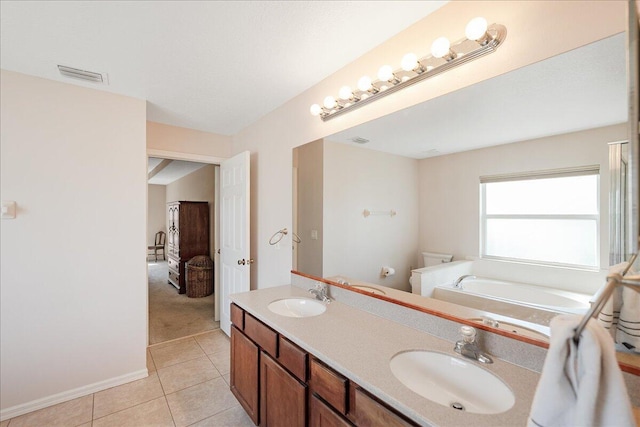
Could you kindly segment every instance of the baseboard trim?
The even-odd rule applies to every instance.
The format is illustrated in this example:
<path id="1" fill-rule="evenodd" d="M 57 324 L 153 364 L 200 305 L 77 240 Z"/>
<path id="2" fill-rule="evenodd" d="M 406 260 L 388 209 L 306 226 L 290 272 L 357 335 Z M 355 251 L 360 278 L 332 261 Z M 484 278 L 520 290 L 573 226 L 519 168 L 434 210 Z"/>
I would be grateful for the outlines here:
<path id="1" fill-rule="evenodd" d="M 129 382 L 148 377 L 148 369 L 144 369 L 117 377 L 84 386 L 22 404 L 0 410 L 0 422 L 44 408 L 98 392 L 106 389 L 124 384 Z"/>

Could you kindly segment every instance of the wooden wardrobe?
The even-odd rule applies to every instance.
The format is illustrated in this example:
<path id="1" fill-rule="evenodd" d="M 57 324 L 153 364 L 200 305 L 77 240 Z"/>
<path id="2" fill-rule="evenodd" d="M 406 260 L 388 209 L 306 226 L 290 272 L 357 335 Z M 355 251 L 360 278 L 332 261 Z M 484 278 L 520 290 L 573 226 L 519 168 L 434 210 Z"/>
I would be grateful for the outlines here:
<path id="1" fill-rule="evenodd" d="M 209 207 L 207 202 L 176 201 L 167 203 L 168 215 L 168 231 L 167 235 L 168 249 L 168 282 L 178 289 L 180 295 L 186 292 L 185 280 L 186 276 L 185 264 L 193 257 L 199 255 L 209 256 L 209 236 L 210 232 L 209 221 Z"/>

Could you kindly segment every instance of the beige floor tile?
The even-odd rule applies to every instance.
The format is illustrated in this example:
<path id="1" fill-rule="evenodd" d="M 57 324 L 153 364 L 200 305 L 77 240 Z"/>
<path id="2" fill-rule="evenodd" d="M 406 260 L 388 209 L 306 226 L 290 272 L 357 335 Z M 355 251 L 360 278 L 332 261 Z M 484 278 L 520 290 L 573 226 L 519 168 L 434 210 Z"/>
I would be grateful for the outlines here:
<path id="1" fill-rule="evenodd" d="M 222 352 L 214 353 L 208 355 L 209 358 L 222 376 L 223 375 L 230 373 L 230 354 L 224 351 Z"/>
<path id="2" fill-rule="evenodd" d="M 228 374 L 223 375 L 223 378 L 228 385 L 230 385 L 230 373 Z"/>
<path id="3" fill-rule="evenodd" d="M 194 424 L 189 427 L 253 427 L 254 424 L 241 406 L 238 406 L 224 411 L 220 413 Z"/>
<path id="4" fill-rule="evenodd" d="M 221 412 L 239 405 L 239 403 L 230 391 L 228 386 L 222 378 L 217 378 L 195 386 L 167 395 L 167 400 L 176 425 L 178 427 L 186 426 L 205 419 Z"/>
<path id="5" fill-rule="evenodd" d="M 93 423 L 92 425 L 92 422 L 87 422 L 89 423 L 85 423 L 78 426 L 76 427 L 92 427 Z"/>
<path id="6" fill-rule="evenodd" d="M 211 354 L 224 351 L 230 352 L 230 340 L 220 329 L 206 333 L 194 336 L 194 338 L 202 348 L 206 354 Z"/>
<path id="7" fill-rule="evenodd" d="M 93 421 L 93 427 L 165 427 L 174 427 L 173 419 L 167 403 L 164 396 L 153 400 L 107 416 Z"/>
<path id="8" fill-rule="evenodd" d="M 155 364 L 153 360 L 153 358 L 149 349 L 147 349 L 147 365 L 148 373 L 151 374 L 155 372 L 156 370 Z"/>
<path id="9" fill-rule="evenodd" d="M 10 420 L 7 420 L 0 422 L 0 427 L 8 427 L 9 423 Z"/>
<path id="10" fill-rule="evenodd" d="M 191 336 L 184 336 L 186 337 L 166 341 L 164 342 L 158 343 L 154 343 L 149 345 L 149 350 L 162 348 L 164 347 L 171 346 L 177 344 L 186 342 L 191 340 L 194 338 Z"/>
<path id="11" fill-rule="evenodd" d="M 165 394 L 169 394 L 194 385 L 219 377 L 220 375 L 218 371 L 206 356 L 205 356 L 157 370 Z"/>
<path id="12" fill-rule="evenodd" d="M 45 426 L 49 427 L 58 426 L 77 426 L 91 421 L 91 417 L 93 404 L 93 394 L 58 404 L 45 408 L 14 418 L 10 420 L 10 427 L 23 427 L 32 426 L 36 427 Z"/>
<path id="13" fill-rule="evenodd" d="M 153 373 L 149 377 L 96 393 L 94 400 L 94 411 L 93 416 L 94 420 L 105 416 L 163 396 L 164 394 L 158 377 L 156 373 Z"/>
<path id="14" fill-rule="evenodd" d="M 152 354 L 156 369 L 158 369 L 186 361 L 198 358 L 205 355 L 205 353 L 193 338 L 188 338 L 190 339 L 183 340 L 164 346 L 150 348 L 151 354 Z"/>

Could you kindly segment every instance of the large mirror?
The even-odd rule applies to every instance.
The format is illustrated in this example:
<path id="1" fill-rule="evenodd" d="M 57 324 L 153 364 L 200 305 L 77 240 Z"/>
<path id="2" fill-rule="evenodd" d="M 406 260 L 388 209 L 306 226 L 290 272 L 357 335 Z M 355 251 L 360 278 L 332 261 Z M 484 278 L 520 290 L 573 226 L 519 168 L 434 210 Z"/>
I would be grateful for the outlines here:
<path id="1" fill-rule="evenodd" d="M 294 244 L 293 270 L 331 280 L 413 304 L 421 297 L 427 306 L 435 295 L 424 283 L 438 279 L 438 270 L 447 265 L 437 266 L 435 276 L 420 277 L 428 260 L 458 266 L 447 273 L 449 282 L 468 274 L 556 289 L 555 296 L 585 294 L 584 306 L 603 283 L 610 260 L 610 234 L 617 233 L 609 206 L 611 152 L 626 153 L 621 142 L 627 139 L 626 34 L 619 34 L 582 47 L 310 143 L 294 148 L 294 229 L 301 241 Z M 498 182 L 504 178 L 531 174 L 595 175 L 596 192 L 592 216 L 595 242 L 590 243 L 591 259 L 586 265 L 566 267 L 565 260 L 546 259 L 542 266 L 486 257 L 486 223 L 481 220 L 485 199 L 482 182 Z M 470 296 L 457 296 L 438 307 L 457 316 L 504 323 L 515 332 L 534 331 L 530 337 L 544 340 L 545 329 L 520 321 L 525 319 L 544 326 L 557 311 L 546 308 L 521 316 L 528 307 L 508 304 L 506 311 L 494 310 Z M 582 238 L 584 231 L 569 231 L 571 224 L 550 234 L 548 254 L 555 252 L 554 234 L 561 233 Z M 528 230 L 544 235 L 543 230 Z M 582 312 L 571 308 L 567 312 Z"/>

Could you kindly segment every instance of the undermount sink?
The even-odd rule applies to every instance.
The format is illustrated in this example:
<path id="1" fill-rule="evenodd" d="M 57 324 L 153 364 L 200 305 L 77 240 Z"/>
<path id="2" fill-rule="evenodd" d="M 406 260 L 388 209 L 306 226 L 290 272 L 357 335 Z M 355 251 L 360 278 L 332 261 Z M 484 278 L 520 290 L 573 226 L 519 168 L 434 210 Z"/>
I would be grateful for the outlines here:
<path id="1" fill-rule="evenodd" d="M 351 287 L 360 290 L 374 294 L 379 295 L 385 295 L 387 294 L 383 291 L 379 289 L 367 286 L 361 285 L 351 285 Z"/>
<path id="2" fill-rule="evenodd" d="M 284 299 L 276 300 L 267 305 L 269 310 L 277 314 L 288 317 L 310 317 L 319 315 L 325 312 L 326 306 L 319 301 L 307 298 L 288 298 Z"/>
<path id="3" fill-rule="evenodd" d="M 504 412 L 510 409 L 515 403 L 515 397 L 509 387 L 493 374 L 469 361 L 437 352 L 423 351 L 416 350 L 399 353 L 392 357 L 390 364 L 391 371 L 400 382 L 416 393 L 436 403 L 466 412 L 484 414 L 495 414 Z"/>

